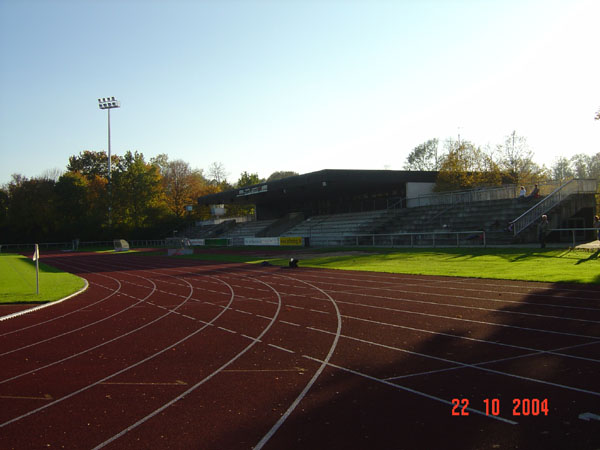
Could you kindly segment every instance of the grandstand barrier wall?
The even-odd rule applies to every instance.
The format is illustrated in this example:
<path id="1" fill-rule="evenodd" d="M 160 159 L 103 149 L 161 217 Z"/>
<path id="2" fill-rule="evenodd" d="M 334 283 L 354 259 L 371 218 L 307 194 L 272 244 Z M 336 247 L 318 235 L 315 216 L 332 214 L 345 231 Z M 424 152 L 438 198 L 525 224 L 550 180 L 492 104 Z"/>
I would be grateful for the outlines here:
<path id="1" fill-rule="evenodd" d="M 334 235 L 336 234 L 315 236 L 310 237 L 311 246 L 318 247 L 330 247 L 334 246 L 357 247 L 487 247 L 486 231 L 475 230 L 473 231 L 464 231 L 456 232 L 446 231 L 426 232 L 404 233 L 384 234 Z"/>

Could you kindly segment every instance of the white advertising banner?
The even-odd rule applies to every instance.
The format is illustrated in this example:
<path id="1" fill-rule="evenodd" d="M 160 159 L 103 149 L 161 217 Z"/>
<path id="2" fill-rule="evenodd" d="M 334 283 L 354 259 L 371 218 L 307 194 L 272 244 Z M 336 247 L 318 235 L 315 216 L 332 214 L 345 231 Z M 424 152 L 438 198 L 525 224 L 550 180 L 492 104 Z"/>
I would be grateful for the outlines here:
<path id="1" fill-rule="evenodd" d="M 244 245 L 250 246 L 254 245 L 255 246 L 278 246 L 279 244 L 279 238 L 277 237 L 266 237 L 262 238 L 244 238 Z"/>

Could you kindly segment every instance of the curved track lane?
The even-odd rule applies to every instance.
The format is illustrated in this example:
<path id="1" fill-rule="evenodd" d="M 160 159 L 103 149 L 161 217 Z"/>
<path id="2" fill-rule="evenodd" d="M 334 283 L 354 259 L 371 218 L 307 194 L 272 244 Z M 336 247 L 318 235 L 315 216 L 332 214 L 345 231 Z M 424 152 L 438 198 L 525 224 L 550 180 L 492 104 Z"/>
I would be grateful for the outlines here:
<path id="1" fill-rule="evenodd" d="M 596 286 L 576 286 L 281 268 L 209 263 L 136 255 L 47 255 L 43 261 L 87 278 L 89 290 L 63 303 L 0 322 L 0 447 L 17 449 L 50 447 L 99 448 L 305 449 L 310 448 L 378 449 L 397 448 L 600 448 L 600 384 L 600 289 Z M 486 399 L 500 406 L 496 414 L 486 410 Z M 531 411 L 544 400 L 548 412 Z M 513 401 L 521 400 L 521 410 L 513 408 Z"/>

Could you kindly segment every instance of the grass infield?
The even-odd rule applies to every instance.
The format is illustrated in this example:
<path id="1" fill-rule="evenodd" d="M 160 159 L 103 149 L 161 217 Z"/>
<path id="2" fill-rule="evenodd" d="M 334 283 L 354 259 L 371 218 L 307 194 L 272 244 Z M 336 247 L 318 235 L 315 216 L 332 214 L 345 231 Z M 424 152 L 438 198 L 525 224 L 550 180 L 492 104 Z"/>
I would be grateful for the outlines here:
<path id="1" fill-rule="evenodd" d="M 58 300 L 74 293 L 83 288 L 85 284 L 84 280 L 74 275 L 64 272 L 39 262 L 39 295 L 36 294 L 36 275 L 35 262 L 25 256 L 14 254 L 0 254 L 0 303 L 43 303 Z"/>
<path id="2" fill-rule="evenodd" d="M 294 256 L 300 261 L 299 266 L 306 267 L 411 274 L 534 281 L 557 283 L 600 283 L 600 251 L 592 252 L 558 249 L 503 248 L 463 249 L 371 249 L 367 251 L 356 251 L 356 249 L 333 249 L 313 250 L 308 254 L 300 250 Z M 210 252 L 187 257 L 223 261 L 258 263 L 265 261 L 275 265 L 287 265 L 290 259 L 278 257 L 277 252 L 261 257 L 254 254 L 246 254 L 214 253 Z"/>

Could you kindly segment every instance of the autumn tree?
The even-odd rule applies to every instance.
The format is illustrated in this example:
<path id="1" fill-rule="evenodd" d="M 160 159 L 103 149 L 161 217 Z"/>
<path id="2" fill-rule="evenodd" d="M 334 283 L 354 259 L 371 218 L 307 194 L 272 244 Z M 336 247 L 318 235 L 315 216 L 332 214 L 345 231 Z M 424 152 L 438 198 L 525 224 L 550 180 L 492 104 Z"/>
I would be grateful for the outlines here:
<path id="1" fill-rule="evenodd" d="M 89 178 L 96 176 L 108 177 L 108 157 L 106 153 L 101 151 L 91 151 L 87 150 L 82 152 L 78 155 L 69 157 L 69 162 L 67 166 L 67 171 L 72 172 L 78 172 Z M 111 171 L 119 165 L 119 156 L 112 154 L 111 157 Z"/>
<path id="2" fill-rule="evenodd" d="M 168 157 L 164 158 L 161 157 L 159 161 L 153 158 L 152 162 L 155 166 L 158 161 L 162 179 L 162 186 L 164 193 L 164 198 L 167 206 L 177 219 L 183 218 L 186 213 L 186 206 L 195 204 L 203 189 L 207 182 L 204 178 L 201 170 L 192 170 L 189 164 L 182 160 L 168 161 Z"/>
<path id="3" fill-rule="evenodd" d="M 435 191 L 448 191 L 469 189 L 480 186 L 490 186 L 501 185 L 502 181 L 501 173 L 499 167 L 493 160 L 491 156 L 480 148 L 467 141 L 459 142 L 450 140 L 446 142 L 447 154 L 443 157 L 436 182 Z"/>

